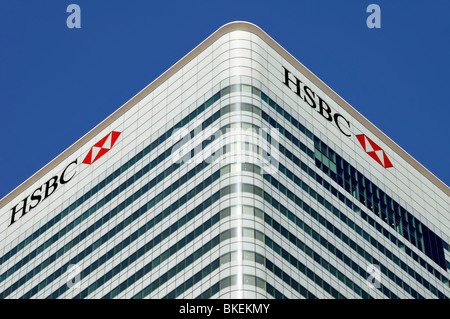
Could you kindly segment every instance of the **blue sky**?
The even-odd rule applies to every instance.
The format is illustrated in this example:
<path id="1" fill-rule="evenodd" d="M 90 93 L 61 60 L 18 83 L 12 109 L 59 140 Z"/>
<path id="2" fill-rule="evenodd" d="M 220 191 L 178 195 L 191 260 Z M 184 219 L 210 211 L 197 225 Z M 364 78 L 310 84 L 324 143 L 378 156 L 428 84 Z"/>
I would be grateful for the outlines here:
<path id="1" fill-rule="evenodd" d="M 76 141 L 175 63 L 223 24 L 237 20 L 254 22 L 362 114 L 434 174 L 448 185 L 450 180 L 449 122 L 450 112 L 449 94 L 450 54 L 450 1 L 381 1 L 377 0 L 317 1 L 211 1 L 190 1 L 34 0 L 1 0 L 0 8 L 0 198 L 6 195 Z M 366 8 L 373 2 L 381 7 L 381 29 L 369 29 L 366 25 Z M 68 29 L 66 8 L 71 2 L 81 6 L 81 29 Z"/>

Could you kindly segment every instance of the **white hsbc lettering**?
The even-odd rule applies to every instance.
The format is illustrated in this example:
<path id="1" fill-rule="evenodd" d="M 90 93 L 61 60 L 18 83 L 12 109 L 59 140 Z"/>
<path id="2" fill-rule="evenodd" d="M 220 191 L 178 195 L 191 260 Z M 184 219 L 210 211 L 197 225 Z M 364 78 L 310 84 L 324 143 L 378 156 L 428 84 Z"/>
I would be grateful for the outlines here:
<path id="1" fill-rule="evenodd" d="M 53 194 L 59 186 L 68 183 L 75 175 L 77 171 L 71 172 L 70 171 L 71 166 L 77 164 L 77 160 L 74 160 L 66 166 L 60 175 L 54 176 L 42 185 L 36 189 L 28 196 L 11 209 L 11 217 L 10 226 L 15 222 L 33 209 L 37 207 L 41 202 Z"/>
<path id="2" fill-rule="evenodd" d="M 303 83 L 296 77 L 292 75 L 290 71 L 283 67 L 284 71 L 284 79 L 283 83 L 289 88 L 295 92 L 302 100 L 308 104 L 311 108 L 316 109 L 319 114 L 328 121 L 334 123 L 341 133 L 348 137 L 352 136 L 351 135 L 350 128 L 350 122 L 341 114 L 333 111 L 329 105 L 318 95 L 309 87 Z"/>

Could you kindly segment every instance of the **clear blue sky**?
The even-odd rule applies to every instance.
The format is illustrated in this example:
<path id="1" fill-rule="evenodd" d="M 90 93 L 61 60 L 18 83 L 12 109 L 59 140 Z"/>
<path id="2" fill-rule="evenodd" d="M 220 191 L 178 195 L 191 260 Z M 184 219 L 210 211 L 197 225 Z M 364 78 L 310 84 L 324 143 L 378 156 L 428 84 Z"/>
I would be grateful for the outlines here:
<path id="1" fill-rule="evenodd" d="M 449 122 L 450 112 L 449 94 L 450 54 L 450 0 L 397 1 L 361 0 L 333 1 L 318 0 L 314 1 L 233 1 L 191 0 L 187 1 L 37 0 L 1 0 L 0 8 L 0 198 L 7 194 L 67 148 L 156 78 L 222 25 L 235 20 L 245 20 L 256 24 L 399 145 L 448 185 L 450 180 Z M 381 29 L 369 29 L 366 25 L 366 8 L 372 2 L 381 6 Z M 66 25 L 66 8 L 73 2 L 81 7 L 81 29 L 68 29 Z"/>

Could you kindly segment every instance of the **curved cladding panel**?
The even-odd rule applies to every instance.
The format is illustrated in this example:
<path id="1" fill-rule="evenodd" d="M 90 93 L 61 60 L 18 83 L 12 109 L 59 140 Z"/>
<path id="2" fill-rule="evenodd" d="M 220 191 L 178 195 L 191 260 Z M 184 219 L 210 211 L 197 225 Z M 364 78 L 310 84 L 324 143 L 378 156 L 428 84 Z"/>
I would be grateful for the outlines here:
<path id="1" fill-rule="evenodd" d="M 407 171 L 415 168 L 369 129 L 322 84 L 304 68 L 299 68 L 281 47 L 251 24 L 238 24 L 220 30 L 181 61 L 150 89 L 146 89 L 79 142 L 15 192 L 13 199 L 1 204 L 0 298 L 446 298 L 450 297 L 448 277 L 448 222 L 436 223 L 446 216 L 433 210 L 448 209 L 448 196 L 436 186 Z M 355 136 L 366 134 L 388 157 L 393 167 L 383 166 L 378 147 L 370 157 Z M 422 182 L 424 186 L 419 190 L 412 186 Z"/>

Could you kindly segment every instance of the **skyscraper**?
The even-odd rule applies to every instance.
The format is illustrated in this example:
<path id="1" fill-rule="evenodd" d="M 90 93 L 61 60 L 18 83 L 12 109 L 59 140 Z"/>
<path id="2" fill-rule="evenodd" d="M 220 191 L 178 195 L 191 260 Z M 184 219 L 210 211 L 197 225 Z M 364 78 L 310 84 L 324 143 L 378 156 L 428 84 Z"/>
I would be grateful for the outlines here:
<path id="1" fill-rule="evenodd" d="M 449 273 L 450 262 L 449 237 L 450 229 L 449 188 L 386 136 L 254 24 L 235 22 L 223 26 L 167 71 L 82 138 L 0 201 L 0 298 L 450 298 Z"/>

